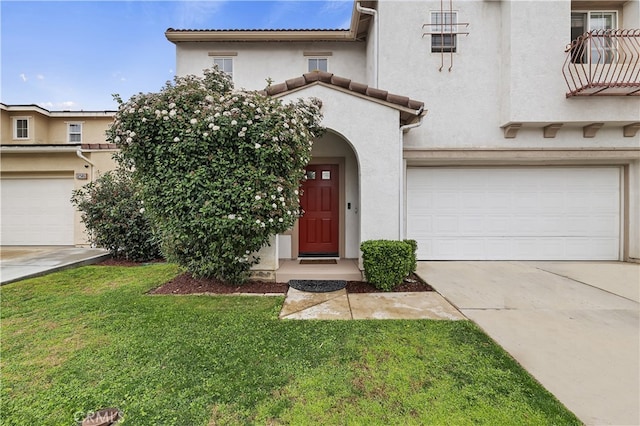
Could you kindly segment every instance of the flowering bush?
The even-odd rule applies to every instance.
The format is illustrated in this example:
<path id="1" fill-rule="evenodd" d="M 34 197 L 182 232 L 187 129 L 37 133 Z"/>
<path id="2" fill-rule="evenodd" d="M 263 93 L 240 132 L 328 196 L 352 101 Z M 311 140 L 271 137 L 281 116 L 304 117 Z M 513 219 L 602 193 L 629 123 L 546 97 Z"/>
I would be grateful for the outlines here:
<path id="1" fill-rule="evenodd" d="M 160 257 L 159 249 L 154 239 L 151 227 L 145 212 L 141 198 L 136 186 L 132 180 L 130 172 L 121 168 L 111 172 L 107 172 L 94 181 L 73 192 L 71 201 L 79 210 L 88 232 L 90 241 L 99 246 L 108 249 L 114 257 L 135 261 L 143 261 L 155 259 Z"/>
<path id="2" fill-rule="evenodd" d="M 108 138 L 120 147 L 125 161 L 134 168 L 134 176 L 142 185 L 145 204 L 155 228 L 165 257 L 184 266 L 194 275 L 214 277 L 237 284 L 247 278 L 250 267 L 259 261 L 252 254 L 268 243 L 270 236 L 291 228 L 299 214 L 299 186 L 309 159 L 313 140 L 323 130 L 320 126 L 320 101 L 299 101 L 287 104 L 255 92 L 233 91 L 231 82 L 226 74 L 215 68 L 205 71 L 203 78 L 192 76 L 177 78 L 158 93 L 138 94 L 125 103 L 116 97 L 120 104 L 114 123 L 108 132 Z"/>

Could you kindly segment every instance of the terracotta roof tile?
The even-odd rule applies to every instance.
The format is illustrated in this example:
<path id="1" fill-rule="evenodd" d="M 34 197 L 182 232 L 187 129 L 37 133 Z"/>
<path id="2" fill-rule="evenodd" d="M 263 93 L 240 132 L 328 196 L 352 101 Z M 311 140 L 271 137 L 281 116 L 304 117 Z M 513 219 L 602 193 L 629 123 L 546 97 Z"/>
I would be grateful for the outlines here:
<path id="1" fill-rule="evenodd" d="M 316 32 L 320 31 L 325 32 L 343 32 L 349 29 L 327 29 L 323 28 L 311 29 L 307 28 L 299 29 L 292 28 L 272 29 L 258 29 L 254 28 L 250 29 L 244 29 L 240 28 L 232 29 L 180 29 L 168 28 L 165 32 L 281 32 L 285 31 L 298 32 Z"/>
<path id="2" fill-rule="evenodd" d="M 86 150 L 91 150 L 110 149 L 117 149 L 117 145 L 112 143 L 83 143 L 85 144 L 81 144 L 81 149 Z"/>
<path id="3" fill-rule="evenodd" d="M 341 77 L 325 71 L 315 71 L 304 74 L 300 77 L 289 79 L 282 83 L 270 85 L 267 89 L 260 92 L 260 93 L 271 96 L 278 95 L 301 87 L 319 82 L 338 87 L 376 100 L 380 100 L 385 102 L 415 111 L 402 111 L 402 122 L 409 121 L 411 117 L 415 118 L 423 114 L 424 103 L 420 101 L 414 100 L 408 97 L 390 93 L 387 91 L 372 87 L 362 83 L 355 82 L 347 78 Z"/>

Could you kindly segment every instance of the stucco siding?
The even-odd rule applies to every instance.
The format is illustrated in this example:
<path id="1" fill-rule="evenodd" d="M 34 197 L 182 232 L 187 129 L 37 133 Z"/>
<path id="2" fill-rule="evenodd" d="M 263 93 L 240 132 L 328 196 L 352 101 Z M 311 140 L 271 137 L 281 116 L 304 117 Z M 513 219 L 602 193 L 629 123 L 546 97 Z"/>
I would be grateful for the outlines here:
<path id="1" fill-rule="evenodd" d="M 440 11 L 440 1 L 408 2 L 378 2 L 379 16 L 383 35 L 380 39 L 380 87 L 424 101 L 429 112 L 422 127 L 411 132 L 405 139 L 405 146 L 413 148 L 463 148 L 584 147 L 638 147 L 640 136 L 626 137 L 622 136 L 622 125 L 637 121 L 640 116 L 640 97 L 565 97 L 568 90 L 561 69 L 566 56 L 565 47 L 570 41 L 571 1 L 454 1 L 454 10 L 458 12 L 458 21 L 469 23 L 469 27 L 460 26 L 459 30 L 470 34 L 457 36 L 457 52 L 453 54 L 431 53 L 431 44 L 428 26 L 423 29 L 422 25 L 430 22 L 430 11 Z M 637 1 L 632 1 L 624 6 L 624 26 L 639 28 Z M 582 138 L 582 127 L 593 122 L 605 122 L 604 128 L 593 138 Z M 502 126 L 512 122 L 523 123 L 516 139 L 505 139 Z M 556 138 L 543 138 L 542 129 L 546 124 L 564 123 Z"/>
<path id="2" fill-rule="evenodd" d="M 332 52 L 328 58 L 328 71 L 358 81 L 365 81 L 366 77 L 365 66 L 365 44 L 361 42 L 320 42 L 316 43 L 304 42 L 290 42 L 282 43 L 276 42 L 208 43 L 180 43 L 176 46 L 177 64 L 177 75 L 182 76 L 189 74 L 201 75 L 204 69 L 212 67 L 215 53 L 235 53 L 229 57 L 233 59 L 233 78 L 235 87 L 239 89 L 258 90 L 264 89 L 267 85 L 266 79 L 271 78 L 276 84 L 307 72 L 307 57 L 303 53 L 322 52 Z"/>

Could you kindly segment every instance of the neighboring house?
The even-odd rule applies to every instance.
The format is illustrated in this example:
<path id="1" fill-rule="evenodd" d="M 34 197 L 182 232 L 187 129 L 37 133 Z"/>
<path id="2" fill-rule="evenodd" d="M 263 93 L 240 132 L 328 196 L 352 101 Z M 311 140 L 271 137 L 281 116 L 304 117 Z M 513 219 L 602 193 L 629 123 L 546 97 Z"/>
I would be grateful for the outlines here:
<path id="1" fill-rule="evenodd" d="M 303 97 L 321 98 L 327 134 L 315 142 L 302 201 L 306 214 L 290 232 L 279 236 L 271 248 L 262 250 L 263 269 L 278 269 L 278 259 L 325 255 L 358 259 L 360 242 L 368 239 L 417 239 L 419 260 L 639 260 L 640 256 L 640 1 L 511 1 L 489 0 L 459 1 L 419 1 L 363 1 L 355 3 L 349 30 L 232 30 L 168 29 L 165 37 L 176 45 L 177 75 L 198 74 L 215 64 L 231 75 L 237 88 L 264 89 L 271 95 L 287 100 Z"/>
<path id="2" fill-rule="evenodd" d="M 50 111 L 35 105 L 10 105 L 0 104 L 0 174 L 1 212 L 0 245 L 87 245 L 87 240 L 79 213 L 70 202 L 73 190 L 79 188 L 104 172 L 116 167 L 111 157 L 116 145 L 106 143 L 106 131 L 113 119 L 115 111 Z"/>

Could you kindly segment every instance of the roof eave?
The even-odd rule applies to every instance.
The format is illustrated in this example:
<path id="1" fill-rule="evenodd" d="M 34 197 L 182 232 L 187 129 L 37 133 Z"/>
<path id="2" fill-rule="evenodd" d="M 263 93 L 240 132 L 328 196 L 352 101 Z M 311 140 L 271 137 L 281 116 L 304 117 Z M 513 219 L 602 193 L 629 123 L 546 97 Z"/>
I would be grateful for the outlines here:
<path id="1" fill-rule="evenodd" d="M 173 43 L 190 42 L 229 41 L 351 41 L 355 40 L 355 34 L 350 30 L 320 30 L 316 31 L 310 30 L 301 31 L 291 30 L 276 31 L 272 30 L 223 31 L 209 30 L 176 30 L 168 29 L 165 33 L 166 38 Z"/>
<path id="2" fill-rule="evenodd" d="M 397 110 L 400 114 L 400 124 L 403 125 L 415 123 L 427 114 L 427 110 L 425 110 L 423 105 L 417 110 L 412 108 L 379 99 L 349 90 L 345 88 L 319 81 L 317 81 L 273 95 L 274 98 L 280 98 L 305 89 L 317 85 L 341 92 L 353 96 L 382 105 Z"/>

